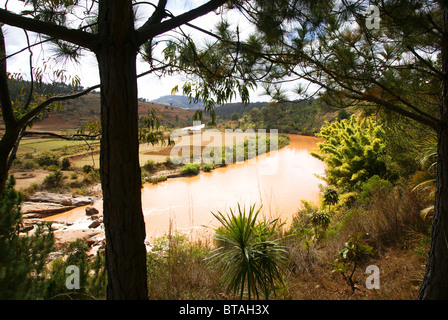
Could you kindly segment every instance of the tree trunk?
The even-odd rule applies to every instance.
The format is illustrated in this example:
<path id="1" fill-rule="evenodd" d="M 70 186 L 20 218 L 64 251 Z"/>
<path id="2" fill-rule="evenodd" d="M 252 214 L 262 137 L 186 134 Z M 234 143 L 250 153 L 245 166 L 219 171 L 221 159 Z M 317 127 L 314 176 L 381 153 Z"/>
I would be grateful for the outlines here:
<path id="1" fill-rule="evenodd" d="M 144 244 L 145 234 L 145 228 L 141 203 L 141 179 L 139 162 L 138 123 L 138 109 L 136 70 L 136 55 L 137 49 L 130 34 L 133 27 L 132 9 L 129 1 L 100 1 L 99 24 L 100 46 L 96 52 L 99 65 L 101 85 L 101 111 L 102 133 L 100 159 L 101 180 L 103 195 L 103 209 L 106 238 L 106 262 L 108 274 L 108 284 L 107 299 L 147 299 L 146 252 Z"/>
<path id="2" fill-rule="evenodd" d="M 433 299 L 448 299 L 448 204 L 448 132 L 446 124 L 438 135 L 438 149 L 437 176 L 436 195 L 433 219 L 431 239 L 431 244 L 424 279 L 419 294 L 418 299 L 422 299 L 426 300 Z"/>
<path id="3" fill-rule="evenodd" d="M 422 285 L 419 292 L 418 299 L 448 299 L 448 198 L 448 8 L 446 2 L 442 1 L 443 22 L 442 57 L 442 69 L 443 73 L 442 88 L 442 98 L 440 111 L 441 117 L 441 121 L 438 130 L 437 175 L 437 179 L 435 201 L 430 248 L 426 270 Z"/>

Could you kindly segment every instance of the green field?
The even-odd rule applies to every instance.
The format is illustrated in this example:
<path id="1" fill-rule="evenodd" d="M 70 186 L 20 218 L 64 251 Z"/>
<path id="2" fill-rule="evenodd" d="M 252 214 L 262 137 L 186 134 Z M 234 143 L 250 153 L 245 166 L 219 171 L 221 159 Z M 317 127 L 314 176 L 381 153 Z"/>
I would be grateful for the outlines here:
<path id="1" fill-rule="evenodd" d="M 82 140 L 66 140 L 51 138 L 24 138 L 20 143 L 18 151 L 18 154 L 35 153 L 39 153 L 45 150 L 52 151 L 78 146 L 85 146 L 85 150 L 89 150 L 87 144 Z M 99 145 L 99 141 L 89 141 L 89 145 Z"/>

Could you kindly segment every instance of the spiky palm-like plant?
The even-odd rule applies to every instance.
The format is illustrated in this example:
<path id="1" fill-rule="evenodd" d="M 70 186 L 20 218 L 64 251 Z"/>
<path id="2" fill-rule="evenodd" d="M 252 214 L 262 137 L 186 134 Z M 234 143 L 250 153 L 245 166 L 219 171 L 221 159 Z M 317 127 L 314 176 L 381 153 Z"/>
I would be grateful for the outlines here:
<path id="1" fill-rule="evenodd" d="M 255 212 L 255 205 L 250 207 L 248 212 L 238 204 L 238 212 L 234 213 L 231 209 L 229 214 L 225 215 L 220 212 L 212 213 L 223 226 L 217 229 L 215 235 L 219 247 L 212 251 L 209 259 L 216 262 L 220 265 L 222 273 L 220 280 L 222 287 L 226 287 L 226 293 L 239 294 L 241 300 L 247 290 L 247 299 L 259 299 L 261 292 L 267 300 L 271 294 L 275 292 L 277 285 L 282 282 L 281 266 L 286 262 L 285 253 L 285 247 L 281 245 L 278 235 L 281 225 L 278 219 L 268 222 L 262 221 L 257 223 L 257 218 L 261 207 Z"/>

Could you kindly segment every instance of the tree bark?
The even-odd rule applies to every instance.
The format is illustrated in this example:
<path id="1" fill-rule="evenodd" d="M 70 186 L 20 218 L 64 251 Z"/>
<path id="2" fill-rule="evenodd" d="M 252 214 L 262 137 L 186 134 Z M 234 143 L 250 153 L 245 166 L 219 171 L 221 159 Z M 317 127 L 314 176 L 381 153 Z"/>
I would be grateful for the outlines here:
<path id="1" fill-rule="evenodd" d="M 438 138 L 437 165 L 437 177 L 435 201 L 432 228 L 431 243 L 426 270 L 422 285 L 419 292 L 418 299 L 426 300 L 441 299 L 448 299 L 448 198 L 448 6 L 446 2 L 442 1 L 443 24 L 442 53 L 442 71 L 443 75 L 442 84 L 442 98 L 440 110 L 441 120 L 437 130 Z"/>
<path id="2" fill-rule="evenodd" d="M 101 111 L 102 133 L 100 159 L 101 180 L 103 195 L 103 202 L 104 222 L 106 237 L 106 262 L 108 274 L 107 299 L 147 299 L 146 252 L 144 244 L 145 234 L 145 227 L 141 203 L 141 181 L 139 160 L 138 125 L 138 108 L 136 68 L 136 60 L 137 48 L 132 38 L 133 23 L 131 1 L 101 1 L 99 9 L 99 26 L 100 46 L 96 52 L 99 65 L 101 85 Z"/>

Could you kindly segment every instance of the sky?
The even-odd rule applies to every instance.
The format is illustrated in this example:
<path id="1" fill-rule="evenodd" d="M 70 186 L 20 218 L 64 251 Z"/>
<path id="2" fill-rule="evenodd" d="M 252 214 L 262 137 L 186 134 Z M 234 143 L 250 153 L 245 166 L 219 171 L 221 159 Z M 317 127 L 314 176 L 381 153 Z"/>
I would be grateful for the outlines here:
<path id="1" fill-rule="evenodd" d="M 51 58 L 51 52 L 46 45 L 44 51 L 40 45 L 33 48 L 33 65 L 36 66 L 42 65 L 42 61 L 47 61 L 49 67 L 57 69 L 64 69 L 68 75 L 77 75 L 81 80 L 81 85 L 85 88 L 99 84 L 99 76 L 96 58 L 91 52 L 84 50 L 79 64 L 67 63 L 63 65 L 55 63 Z M 139 98 L 143 98 L 149 100 L 153 100 L 165 95 L 170 95 L 173 87 L 178 85 L 180 89 L 187 78 L 181 75 L 160 78 L 154 75 L 138 79 L 138 92 Z M 5 25 L 3 28 L 5 35 L 7 55 L 26 47 L 26 38 L 23 30 Z M 25 51 L 8 59 L 7 64 L 8 71 L 11 73 L 22 73 L 26 79 L 29 72 L 29 52 Z M 182 13 L 190 8 L 198 6 L 203 0 L 192 0 L 186 1 L 172 0 L 168 2 L 168 9 L 175 15 Z M 191 22 L 204 29 L 211 31 L 221 17 L 215 13 L 210 13 Z M 234 23 L 239 25 L 241 30 L 250 31 L 250 24 L 242 17 L 234 13 L 227 13 L 227 15 Z M 262 87 L 251 93 L 251 102 L 264 101 L 269 101 L 270 97 L 262 94 Z M 16 0 L 10 0 L 8 3 L 8 10 L 18 12 L 24 8 L 22 3 Z M 207 37 L 191 28 L 183 27 L 184 30 L 194 35 L 195 41 L 202 41 Z M 139 73 L 148 70 L 148 65 L 139 59 L 137 60 L 137 72 Z M 143 7 L 138 11 L 138 15 L 144 19 L 151 12 L 145 12 L 145 8 Z M 40 39 L 34 34 L 30 34 L 30 39 L 32 43 Z M 4 9 L 5 0 L 0 0 L 0 7 Z M 238 99 L 231 102 L 236 102 L 240 99 Z"/>

